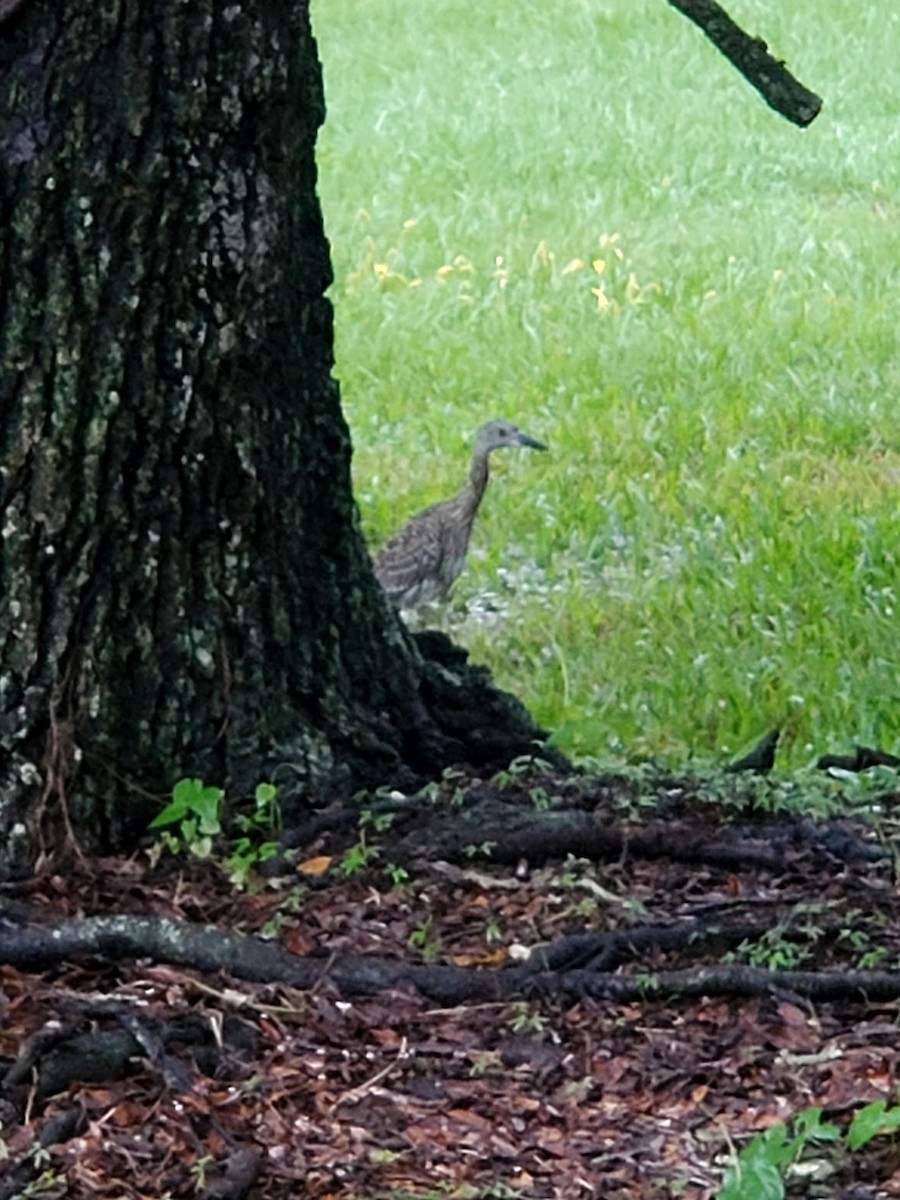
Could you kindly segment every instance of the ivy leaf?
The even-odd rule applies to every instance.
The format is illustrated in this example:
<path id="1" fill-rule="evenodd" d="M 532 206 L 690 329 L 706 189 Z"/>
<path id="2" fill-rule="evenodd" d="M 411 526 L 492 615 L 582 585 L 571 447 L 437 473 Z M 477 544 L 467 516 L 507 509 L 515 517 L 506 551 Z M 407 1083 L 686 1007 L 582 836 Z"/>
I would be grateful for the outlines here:
<path id="1" fill-rule="evenodd" d="M 848 1130 L 847 1141 L 851 1149 L 856 1150 L 880 1133 L 893 1131 L 900 1128 L 900 1106 L 887 1110 L 886 1101 L 878 1100 L 857 1111 Z"/>

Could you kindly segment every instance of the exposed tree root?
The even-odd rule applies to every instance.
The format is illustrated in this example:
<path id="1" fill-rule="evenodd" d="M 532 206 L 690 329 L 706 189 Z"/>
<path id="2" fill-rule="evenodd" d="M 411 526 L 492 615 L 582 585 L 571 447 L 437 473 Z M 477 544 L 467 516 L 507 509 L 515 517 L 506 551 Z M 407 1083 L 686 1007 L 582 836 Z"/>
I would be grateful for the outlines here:
<path id="1" fill-rule="evenodd" d="M 883 846 L 864 840 L 840 824 L 784 819 L 730 825 L 654 819 L 637 824 L 610 822 L 608 814 L 564 808 L 542 813 L 494 800 L 441 817 L 431 814 L 425 823 L 421 811 L 397 811 L 395 828 L 411 830 L 391 845 L 391 858 L 402 865 L 414 861 L 443 859 L 455 862 L 471 862 L 476 847 L 478 861 L 512 865 L 523 859 L 534 865 L 572 855 L 596 861 L 606 861 L 629 857 L 709 864 L 733 870 L 754 869 L 784 870 L 801 852 L 846 863 L 887 861 L 891 852 Z"/>
<path id="2" fill-rule="evenodd" d="M 703 929 L 695 924 L 675 930 L 668 928 L 565 939 L 561 948 L 540 948 L 525 965 L 475 969 L 451 965 L 418 965 L 372 956 L 344 955 L 316 958 L 294 955 L 265 940 L 166 919 L 126 917 L 99 917 L 64 922 L 54 928 L 0 929 L 0 961 L 24 970 L 45 970 L 65 960 L 95 954 L 113 962 L 144 957 L 206 972 L 225 971 L 240 979 L 307 990 L 330 982 L 343 996 L 368 995 L 382 990 L 412 988 L 439 1004 L 504 1000 L 532 994 L 605 997 L 621 1001 L 649 996 L 745 995 L 788 991 L 816 999 L 887 999 L 900 997 L 900 972 L 769 970 L 739 966 L 721 966 L 625 975 L 589 968 L 553 970 L 553 964 L 594 959 L 611 962 L 627 948 L 642 950 L 699 940 L 731 944 L 765 932 L 761 927 Z"/>

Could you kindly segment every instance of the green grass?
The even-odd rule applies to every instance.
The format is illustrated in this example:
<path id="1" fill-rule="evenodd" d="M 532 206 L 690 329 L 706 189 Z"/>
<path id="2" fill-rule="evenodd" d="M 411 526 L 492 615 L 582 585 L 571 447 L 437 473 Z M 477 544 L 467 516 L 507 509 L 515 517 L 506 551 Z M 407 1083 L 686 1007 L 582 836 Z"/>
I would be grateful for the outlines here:
<path id="1" fill-rule="evenodd" d="M 453 633 L 571 749 L 605 759 L 725 757 L 776 723 L 785 727 L 783 762 L 796 766 L 858 740 L 896 749 L 900 738 L 900 96 L 895 85 L 900 12 L 894 0 L 778 6 L 735 0 L 729 9 L 826 100 L 824 112 L 805 132 L 774 114 L 692 26 L 663 0 L 577 0 L 555 7 L 439 0 L 312 0 L 330 114 L 320 141 L 320 188 L 334 259 L 338 375 L 355 445 L 354 478 L 366 536 L 376 546 L 414 510 L 455 490 L 464 475 L 472 432 L 485 418 L 508 415 L 551 446 L 552 455 L 500 454 L 456 600 L 469 602 Z"/>

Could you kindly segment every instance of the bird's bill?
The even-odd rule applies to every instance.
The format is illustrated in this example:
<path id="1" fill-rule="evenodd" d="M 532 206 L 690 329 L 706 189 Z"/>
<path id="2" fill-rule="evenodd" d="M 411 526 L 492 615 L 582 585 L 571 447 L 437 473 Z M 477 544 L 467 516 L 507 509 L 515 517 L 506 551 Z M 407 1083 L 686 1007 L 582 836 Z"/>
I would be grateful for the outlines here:
<path id="1" fill-rule="evenodd" d="M 517 437 L 519 445 L 541 451 L 545 451 L 549 448 L 544 444 L 521 431 L 518 431 Z"/>

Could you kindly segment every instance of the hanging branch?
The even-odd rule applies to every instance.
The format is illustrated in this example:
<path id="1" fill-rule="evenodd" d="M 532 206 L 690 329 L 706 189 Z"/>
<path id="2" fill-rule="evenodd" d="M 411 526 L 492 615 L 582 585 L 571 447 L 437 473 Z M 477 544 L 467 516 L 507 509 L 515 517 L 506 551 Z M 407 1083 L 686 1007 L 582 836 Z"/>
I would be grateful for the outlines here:
<path id="1" fill-rule="evenodd" d="M 787 69 L 784 64 L 769 53 L 766 42 L 745 32 L 715 0 L 669 0 L 670 4 L 698 25 L 720 51 L 759 92 L 768 105 L 798 126 L 805 127 L 815 119 L 822 107 L 822 99 L 799 82 Z"/>

